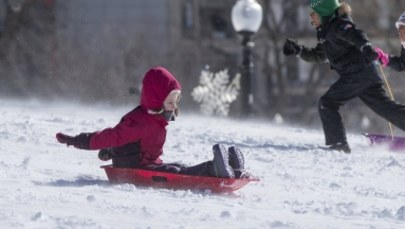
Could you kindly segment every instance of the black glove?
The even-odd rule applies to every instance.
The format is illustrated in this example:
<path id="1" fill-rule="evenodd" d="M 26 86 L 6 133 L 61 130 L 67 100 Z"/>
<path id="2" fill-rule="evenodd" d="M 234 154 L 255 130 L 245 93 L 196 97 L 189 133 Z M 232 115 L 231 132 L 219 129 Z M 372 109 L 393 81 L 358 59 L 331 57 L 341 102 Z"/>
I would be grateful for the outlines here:
<path id="1" fill-rule="evenodd" d="M 72 145 L 76 148 L 81 149 L 90 149 L 89 145 L 90 143 L 91 133 L 82 133 L 73 137 L 62 133 L 57 133 L 56 136 L 57 141 L 60 143 L 65 144 L 68 146 Z"/>
<path id="2" fill-rule="evenodd" d="M 376 52 L 374 48 L 370 45 L 372 44 L 366 44 L 362 46 L 361 51 L 363 54 L 365 58 L 367 64 L 369 64 L 374 61 L 378 58 L 378 52 Z"/>
<path id="3" fill-rule="evenodd" d="M 140 143 L 138 142 L 132 142 L 134 143 L 129 143 L 125 145 L 119 147 L 115 147 L 102 149 L 99 152 L 98 156 L 100 160 L 107 161 L 111 159 L 117 158 L 121 158 L 133 156 L 141 156 L 140 147 Z"/>
<path id="4" fill-rule="evenodd" d="M 291 55 L 297 55 L 301 51 L 302 47 L 295 41 L 291 39 L 287 38 L 284 45 L 283 50 L 284 55 L 288 56 Z"/>
<path id="5" fill-rule="evenodd" d="M 104 149 L 101 149 L 98 154 L 98 158 L 103 161 L 107 161 L 113 158 L 114 154 L 114 152 L 112 148 L 108 148 Z"/>

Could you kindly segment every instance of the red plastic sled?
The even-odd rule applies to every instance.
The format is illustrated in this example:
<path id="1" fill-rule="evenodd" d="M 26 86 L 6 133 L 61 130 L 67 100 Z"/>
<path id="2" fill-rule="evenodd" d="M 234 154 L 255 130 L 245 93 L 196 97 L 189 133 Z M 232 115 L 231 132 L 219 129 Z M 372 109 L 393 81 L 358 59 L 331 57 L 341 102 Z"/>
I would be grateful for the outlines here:
<path id="1" fill-rule="evenodd" d="M 195 176 L 162 172 L 129 168 L 115 168 L 111 165 L 106 165 L 100 167 L 105 170 L 110 183 L 127 183 L 144 186 L 181 190 L 209 190 L 218 193 L 227 193 L 232 192 L 241 188 L 252 181 L 260 181 L 256 178 L 233 179 L 201 176 Z"/>
<path id="2" fill-rule="evenodd" d="M 365 133 L 367 134 L 364 134 L 370 141 L 373 146 L 373 144 L 378 145 L 388 145 L 390 150 L 397 151 L 401 150 L 405 150 L 405 137 L 391 136 L 379 134 L 371 134 Z"/>

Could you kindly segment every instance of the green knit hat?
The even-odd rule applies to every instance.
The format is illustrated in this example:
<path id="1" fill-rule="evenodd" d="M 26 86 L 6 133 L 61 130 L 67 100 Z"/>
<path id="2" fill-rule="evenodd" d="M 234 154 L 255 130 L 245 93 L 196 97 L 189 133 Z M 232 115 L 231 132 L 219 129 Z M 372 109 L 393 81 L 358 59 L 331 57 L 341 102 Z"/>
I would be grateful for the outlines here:
<path id="1" fill-rule="evenodd" d="M 311 0 L 310 3 L 310 8 L 312 8 L 316 13 L 322 17 L 325 17 L 330 16 L 334 14 L 337 8 L 339 8 L 340 5 L 339 0 Z"/>

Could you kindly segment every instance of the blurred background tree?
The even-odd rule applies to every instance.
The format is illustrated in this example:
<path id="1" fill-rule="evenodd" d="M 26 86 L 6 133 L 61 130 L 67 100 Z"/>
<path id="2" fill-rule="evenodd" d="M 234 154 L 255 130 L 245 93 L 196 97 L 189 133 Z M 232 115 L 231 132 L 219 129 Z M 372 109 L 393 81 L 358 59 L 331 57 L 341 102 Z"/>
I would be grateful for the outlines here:
<path id="1" fill-rule="evenodd" d="M 189 94 L 198 84 L 201 70 L 208 66 L 214 73 L 226 68 L 232 78 L 240 70 L 242 49 L 240 38 L 233 29 L 230 17 L 235 0 L 113 0 L 0 0 L 0 95 L 4 97 L 41 98 L 61 98 L 86 102 L 132 103 L 137 104 L 143 74 L 151 67 L 158 65 L 165 66 L 179 79 L 183 86 L 182 109 L 198 112 L 198 105 Z M 272 119 L 280 114 L 285 122 L 320 127 L 317 111 L 317 100 L 338 77 L 327 65 L 307 64 L 295 58 L 285 58 L 282 54 L 282 46 L 287 36 L 309 46 L 316 45 L 316 34 L 310 23 L 308 1 L 294 0 L 257 0 L 263 6 L 264 18 L 262 26 L 255 38 L 254 59 L 255 65 L 254 90 L 255 96 L 254 113 L 259 118 Z M 373 44 L 393 54 L 399 54 L 400 45 L 394 24 L 398 17 L 405 9 L 405 0 L 347 0 L 353 9 L 353 18 L 358 27 L 366 31 Z M 342 113 L 346 123 L 354 131 L 389 130 L 386 122 L 371 112 L 356 99 L 345 106 Z M 404 74 L 385 69 L 398 101 L 405 104 L 405 95 L 400 88 L 405 84 Z M 241 107 L 240 100 L 231 106 L 230 115 L 238 116 Z"/>

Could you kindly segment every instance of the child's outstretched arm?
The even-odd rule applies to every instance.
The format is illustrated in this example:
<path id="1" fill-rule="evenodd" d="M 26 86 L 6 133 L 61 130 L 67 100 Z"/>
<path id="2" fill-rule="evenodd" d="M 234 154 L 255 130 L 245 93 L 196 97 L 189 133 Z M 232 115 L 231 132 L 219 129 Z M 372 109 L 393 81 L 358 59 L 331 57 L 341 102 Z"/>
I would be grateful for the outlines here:
<path id="1" fill-rule="evenodd" d="M 315 62 L 322 63 L 327 62 L 327 59 L 325 54 L 321 46 L 321 44 L 319 44 L 314 48 L 309 48 L 299 44 L 295 41 L 291 39 L 287 38 L 284 45 L 283 50 L 284 55 L 288 56 L 290 55 L 294 55 L 301 58 L 302 59 L 307 62 Z"/>
<path id="2" fill-rule="evenodd" d="M 89 133 L 82 133 L 78 135 L 74 136 L 70 136 L 62 133 L 57 133 L 56 136 L 57 141 L 60 143 L 65 144 L 68 146 L 72 145 L 73 146 L 76 148 L 81 149 L 86 149 L 86 150 L 90 149 L 89 145 L 91 136 L 93 134 Z"/>

